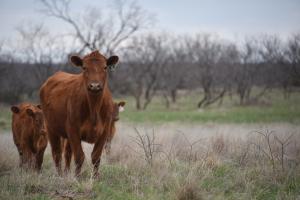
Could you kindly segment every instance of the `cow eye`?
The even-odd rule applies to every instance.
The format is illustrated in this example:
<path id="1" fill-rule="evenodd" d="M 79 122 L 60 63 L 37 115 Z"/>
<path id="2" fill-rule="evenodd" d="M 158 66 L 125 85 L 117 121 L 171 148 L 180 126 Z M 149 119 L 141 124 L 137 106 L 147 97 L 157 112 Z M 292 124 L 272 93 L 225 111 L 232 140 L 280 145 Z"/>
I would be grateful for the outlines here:
<path id="1" fill-rule="evenodd" d="M 104 69 L 105 72 L 107 70 L 107 66 L 105 66 Z"/>
<path id="2" fill-rule="evenodd" d="M 82 67 L 83 71 L 86 71 L 87 68 L 86 67 Z"/>

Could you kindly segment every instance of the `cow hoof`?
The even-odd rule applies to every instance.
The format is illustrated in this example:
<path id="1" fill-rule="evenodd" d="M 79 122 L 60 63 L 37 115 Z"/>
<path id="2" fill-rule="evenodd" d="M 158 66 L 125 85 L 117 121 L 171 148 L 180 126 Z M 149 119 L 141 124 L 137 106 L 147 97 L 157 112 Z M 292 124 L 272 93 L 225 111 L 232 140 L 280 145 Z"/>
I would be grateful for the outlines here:
<path id="1" fill-rule="evenodd" d="M 70 169 L 64 169 L 64 175 L 66 176 L 70 173 Z"/>
<path id="2" fill-rule="evenodd" d="M 94 172 L 93 177 L 94 180 L 100 180 L 100 173 L 98 172 Z"/>

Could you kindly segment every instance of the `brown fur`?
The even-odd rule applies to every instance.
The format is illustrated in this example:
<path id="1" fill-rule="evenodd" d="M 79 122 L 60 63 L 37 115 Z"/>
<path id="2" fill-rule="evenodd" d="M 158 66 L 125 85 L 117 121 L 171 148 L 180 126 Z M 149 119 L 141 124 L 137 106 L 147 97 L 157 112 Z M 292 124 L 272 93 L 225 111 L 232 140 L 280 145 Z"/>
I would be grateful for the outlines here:
<path id="1" fill-rule="evenodd" d="M 73 152 L 76 168 L 76 176 L 80 173 L 84 159 L 84 155 L 81 144 L 81 141 L 95 144 L 91 155 L 94 168 L 94 175 L 98 177 L 98 169 L 103 148 L 109 133 L 112 121 L 113 105 L 112 97 L 107 83 L 108 75 L 106 69 L 108 65 L 115 64 L 118 60 L 116 56 L 111 57 L 107 59 L 96 50 L 82 59 L 77 56 L 72 56 L 71 61 L 75 66 L 79 66 L 83 68 L 83 72 L 77 75 L 61 72 L 59 72 L 50 77 L 42 86 L 40 90 L 40 96 L 42 107 L 44 112 L 48 130 L 48 135 L 51 146 L 53 158 L 58 172 L 61 175 L 61 165 L 62 149 L 61 138 L 66 138 L 70 145 L 68 153 Z M 96 91 L 90 90 L 89 85 L 92 83 L 98 83 L 97 89 L 102 88 Z"/>
<path id="2" fill-rule="evenodd" d="M 16 146 L 18 150 L 20 158 L 20 167 L 34 168 L 39 171 L 42 165 L 44 152 L 47 146 L 47 142 L 48 142 L 45 128 L 43 114 L 41 109 L 37 106 L 35 106 L 29 103 L 23 103 L 17 106 L 12 106 L 11 109 L 13 113 L 12 118 L 12 125 L 13 139 Z"/>
<path id="3" fill-rule="evenodd" d="M 114 136 L 116 131 L 115 124 L 119 119 L 119 108 L 120 106 L 124 107 L 125 103 L 124 101 L 118 103 L 114 103 L 113 115 L 112 116 L 112 121 L 109 134 L 107 138 L 107 140 L 105 144 L 105 148 L 106 154 L 110 155 L 111 146 L 111 142 Z M 67 139 L 61 138 L 61 147 L 63 151 L 65 163 L 65 170 L 66 174 L 70 169 L 70 165 L 72 157 L 72 151 L 70 145 L 70 144 Z"/>
<path id="4" fill-rule="evenodd" d="M 116 131 L 115 124 L 119 119 L 119 110 L 120 106 L 123 107 L 125 106 L 125 102 L 121 101 L 123 102 L 115 103 L 114 102 L 113 118 L 112 124 L 111 126 L 111 130 L 106 142 L 105 147 L 106 154 L 110 155 L 111 146 L 111 142 L 113 138 L 115 135 Z"/>

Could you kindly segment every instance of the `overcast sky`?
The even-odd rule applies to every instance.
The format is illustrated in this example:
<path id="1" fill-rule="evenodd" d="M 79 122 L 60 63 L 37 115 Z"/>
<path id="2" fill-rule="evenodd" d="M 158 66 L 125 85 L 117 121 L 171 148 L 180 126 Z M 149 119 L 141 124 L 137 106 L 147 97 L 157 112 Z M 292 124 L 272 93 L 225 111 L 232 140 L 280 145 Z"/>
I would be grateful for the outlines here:
<path id="1" fill-rule="evenodd" d="M 222 38 L 235 39 L 241 38 L 247 35 L 254 35 L 264 33 L 276 34 L 283 37 L 287 37 L 290 33 L 300 32 L 300 0 L 207 0 L 137 0 L 143 8 L 156 15 L 156 28 L 153 30 L 161 30 L 179 33 L 194 33 L 200 31 L 218 33 Z M 39 7 L 38 0 L 0 0 L 0 20 L 1 26 L 0 39 L 15 38 L 15 27 L 23 21 L 44 22 L 52 31 L 59 32 L 65 29 L 64 23 L 54 18 L 47 18 L 36 11 Z M 76 13 L 91 5 L 101 8 L 108 3 L 104 0 L 73 0 L 72 4 L 72 8 Z"/>

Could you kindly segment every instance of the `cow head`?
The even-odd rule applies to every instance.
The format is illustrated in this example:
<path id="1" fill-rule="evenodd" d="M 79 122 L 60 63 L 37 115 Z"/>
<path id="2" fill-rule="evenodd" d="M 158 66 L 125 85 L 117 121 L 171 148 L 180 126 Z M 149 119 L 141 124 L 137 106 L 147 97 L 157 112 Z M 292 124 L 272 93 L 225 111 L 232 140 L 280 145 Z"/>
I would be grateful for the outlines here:
<path id="1" fill-rule="evenodd" d="M 118 56 L 112 56 L 107 59 L 97 51 L 95 51 L 90 54 L 86 55 L 85 57 L 81 58 L 80 57 L 75 55 L 70 57 L 71 62 L 74 66 L 81 67 L 83 71 L 83 74 L 85 85 L 89 93 L 92 94 L 96 95 L 101 93 L 104 88 L 107 78 L 107 70 L 111 68 L 113 66 L 117 64 L 118 60 Z"/>
<path id="2" fill-rule="evenodd" d="M 114 103 L 113 117 L 113 121 L 118 121 L 119 119 L 119 113 L 124 111 L 124 107 L 126 103 L 127 102 L 122 101 L 118 103 Z"/>
<path id="3" fill-rule="evenodd" d="M 43 134 L 45 133 L 44 118 L 42 110 L 40 105 L 35 105 L 37 106 L 32 106 L 28 108 L 26 108 L 26 113 L 32 118 L 33 122 L 34 128 L 38 133 Z"/>

